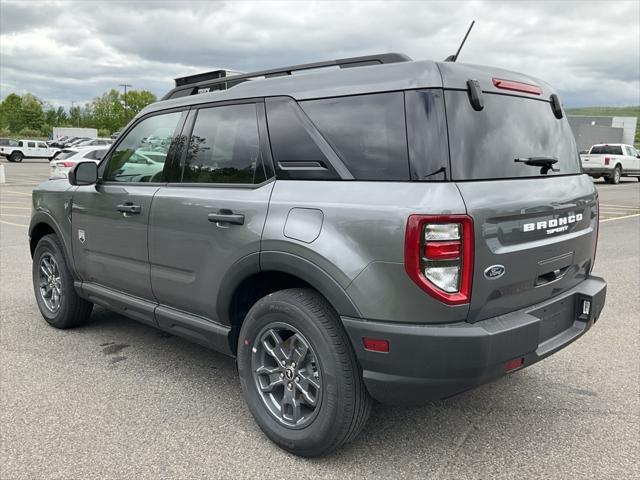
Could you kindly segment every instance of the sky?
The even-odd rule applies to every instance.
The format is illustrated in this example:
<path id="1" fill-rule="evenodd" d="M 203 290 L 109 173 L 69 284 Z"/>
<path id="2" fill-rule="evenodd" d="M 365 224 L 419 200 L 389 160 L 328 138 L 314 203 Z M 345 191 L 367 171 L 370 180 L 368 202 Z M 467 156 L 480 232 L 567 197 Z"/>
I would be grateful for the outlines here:
<path id="1" fill-rule="evenodd" d="M 71 102 L 84 103 L 124 82 L 136 89 L 145 89 L 161 96 L 173 87 L 173 78 L 223 68 L 247 71 L 332 59 L 394 51 L 408 54 L 411 58 L 441 60 L 455 52 L 472 19 L 477 21 L 458 61 L 500 67 L 529 74 L 551 83 L 560 93 L 565 107 L 640 105 L 640 1 L 499 1 L 440 2 L 424 1 L 400 2 L 300 2 L 118 1 L 50 2 L 28 1 L 12 2 L 0 0 L 0 95 L 30 92 L 54 105 L 69 107 Z"/>

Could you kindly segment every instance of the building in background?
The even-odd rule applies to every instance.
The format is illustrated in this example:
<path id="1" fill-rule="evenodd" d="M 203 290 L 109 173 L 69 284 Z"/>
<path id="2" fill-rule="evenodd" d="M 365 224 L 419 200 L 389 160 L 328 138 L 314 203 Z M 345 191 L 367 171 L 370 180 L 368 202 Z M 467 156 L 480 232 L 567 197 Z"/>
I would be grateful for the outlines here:
<path id="1" fill-rule="evenodd" d="M 604 143 L 620 143 L 633 145 L 634 141 L 637 123 L 637 117 L 599 116 L 590 116 L 568 115 L 568 120 L 576 140 L 579 151 L 589 150 L 592 145 Z"/>

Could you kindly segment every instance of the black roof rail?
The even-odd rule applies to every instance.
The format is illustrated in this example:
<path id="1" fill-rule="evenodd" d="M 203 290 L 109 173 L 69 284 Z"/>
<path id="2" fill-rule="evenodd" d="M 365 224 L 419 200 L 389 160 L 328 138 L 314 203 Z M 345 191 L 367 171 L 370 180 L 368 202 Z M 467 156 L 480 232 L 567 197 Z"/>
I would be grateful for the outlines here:
<path id="1" fill-rule="evenodd" d="M 229 73 L 236 73 L 226 70 L 218 70 L 210 72 L 177 78 L 175 80 L 176 86 L 164 96 L 162 100 L 192 95 L 217 90 L 225 90 L 245 81 L 259 77 L 267 78 L 290 75 L 294 72 L 330 67 L 348 68 L 411 61 L 411 58 L 404 54 L 396 53 L 381 54 L 355 57 L 296 65 L 241 74 L 235 74 L 229 75 Z"/>

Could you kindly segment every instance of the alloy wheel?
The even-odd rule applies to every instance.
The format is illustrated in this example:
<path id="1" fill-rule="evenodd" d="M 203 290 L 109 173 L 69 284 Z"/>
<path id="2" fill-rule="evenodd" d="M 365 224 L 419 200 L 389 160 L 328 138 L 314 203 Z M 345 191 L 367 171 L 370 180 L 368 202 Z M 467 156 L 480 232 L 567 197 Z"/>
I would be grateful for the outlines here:
<path id="1" fill-rule="evenodd" d="M 264 404 L 273 417 L 288 428 L 301 428 L 309 424 L 317 415 L 322 397 L 322 380 L 317 357 L 310 343 L 297 329 L 284 323 L 273 323 L 265 327 L 256 338 L 252 351 L 252 373 L 256 388 Z"/>
<path id="2" fill-rule="evenodd" d="M 45 253 L 40 257 L 39 266 L 39 276 L 38 274 L 40 296 L 47 309 L 52 313 L 56 313 L 59 309 L 61 305 L 62 293 L 62 285 L 59 267 L 54 257 L 49 253 Z"/>

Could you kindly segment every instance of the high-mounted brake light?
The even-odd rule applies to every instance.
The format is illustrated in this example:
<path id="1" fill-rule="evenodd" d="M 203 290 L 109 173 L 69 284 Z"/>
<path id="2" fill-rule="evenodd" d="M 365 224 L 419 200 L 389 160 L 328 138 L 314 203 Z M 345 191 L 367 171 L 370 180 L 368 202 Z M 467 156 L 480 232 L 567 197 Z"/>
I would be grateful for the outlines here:
<path id="1" fill-rule="evenodd" d="M 497 88 L 514 91 L 516 91 L 538 95 L 542 95 L 542 90 L 539 86 L 525 83 L 502 79 L 497 78 L 493 78 L 493 85 Z"/>
<path id="2" fill-rule="evenodd" d="M 463 304 L 470 302 L 473 268 L 473 221 L 468 215 L 411 215 L 407 222 L 405 238 L 405 268 L 410 278 L 424 291 L 435 298 L 449 305 Z"/>

